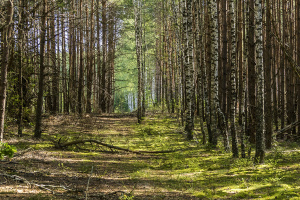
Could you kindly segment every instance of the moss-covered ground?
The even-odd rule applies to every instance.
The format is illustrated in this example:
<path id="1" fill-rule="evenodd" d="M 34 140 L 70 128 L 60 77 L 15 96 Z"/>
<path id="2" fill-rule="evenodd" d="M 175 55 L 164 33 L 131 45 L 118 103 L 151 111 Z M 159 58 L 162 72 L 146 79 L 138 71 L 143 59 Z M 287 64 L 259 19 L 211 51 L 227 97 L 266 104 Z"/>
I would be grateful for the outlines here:
<path id="1" fill-rule="evenodd" d="M 221 144 L 216 150 L 207 145 L 202 145 L 200 141 L 187 141 L 181 127 L 175 117 L 163 115 L 148 115 L 141 125 L 136 124 L 135 117 L 128 115 L 114 115 L 92 115 L 83 117 L 71 116 L 49 116 L 44 118 L 44 132 L 41 140 L 32 140 L 32 127 L 25 130 L 24 138 L 17 138 L 14 127 L 8 127 L 7 142 L 16 146 L 19 151 L 13 159 L 1 161 L 0 172 L 0 199 L 156 199 L 278 199 L 300 199 L 300 150 L 299 143 L 294 142 L 275 142 L 273 148 L 266 153 L 265 163 L 257 165 L 253 163 L 254 149 L 248 158 L 232 158 L 231 153 L 224 152 Z M 160 154 L 141 154 L 129 153 L 107 148 L 94 144 L 77 145 L 62 149 L 55 148 L 54 143 L 58 141 L 62 143 L 81 139 L 95 139 L 105 143 L 137 151 L 159 151 L 183 149 L 172 153 Z M 19 176 L 36 185 L 27 183 L 13 179 L 2 174 Z M 45 190 L 37 185 L 44 185 L 51 190 Z"/>

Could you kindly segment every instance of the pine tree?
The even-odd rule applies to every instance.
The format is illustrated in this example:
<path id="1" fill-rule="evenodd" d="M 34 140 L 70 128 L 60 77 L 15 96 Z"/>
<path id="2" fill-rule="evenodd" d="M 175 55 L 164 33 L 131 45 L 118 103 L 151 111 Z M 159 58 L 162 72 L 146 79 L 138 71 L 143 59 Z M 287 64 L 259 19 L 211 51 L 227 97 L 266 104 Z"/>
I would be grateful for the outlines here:
<path id="1" fill-rule="evenodd" d="M 44 83 L 44 72 L 45 68 L 44 59 L 45 48 L 46 30 L 47 10 L 47 0 L 43 0 L 43 7 L 41 19 L 41 24 L 40 43 L 40 56 L 39 54 L 40 60 L 40 64 L 39 83 L 39 89 L 37 102 L 36 113 L 36 122 L 34 136 L 36 138 L 40 138 L 41 136 L 42 131 L 41 129 L 42 111 L 43 103 Z"/>
<path id="2" fill-rule="evenodd" d="M 193 109 L 194 107 L 193 103 L 194 103 L 193 99 L 194 95 L 194 87 L 193 72 L 194 74 L 193 66 L 192 61 L 193 63 L 193 45 L 192 24 L 192 0 L 185 0 L 185 2 L 183 14 L 183 20 L 184 42 L 185 46 L 184 47 L 185 55 L 184 64 L 184 68 L 186 72 L 185 80 L 186 82 L 186 109 L 187 107 L 186 116 L 186 121 L 185 130 L 187 133 L 187 139 L 191 140 L 192 139 L 193 139 L 194 121 Z"/>
<path id="3" fill-rule="evenodd" d="M 8 0 L 4 2 L 4 6 L 6 11 L 5 14 L 5 18 L 4 27 L 1 27 L 2 29 L 1 35 L 2 37 L 1 41 L 3 41 L 2 48 L 2 58 L 1 62 L 2 64 L 1 68 L 0 89 L 0 141 L 3 142 L 4 127 L 5 115 L 6 105 L 7 77 L 7 73 L 9 62 L 10 53 L 10 49 L 12 48 L 10 45 L 12 33 L 13 22 L 13 18 L 14 6 L 12 1 Z"/>
<path id="4" fill-rule="evenodd" d="M 230 105 L 231 109 L 230 116 L 230 127 L 232 139 L 232 147 L 233 157 L 239 157 L 237 141 L 237 137 L 235 124 L 236 110 L 236 60 L 236 39 L 235 12 L 235 5 L 234 0 L 231 0 L 229 5 L 230 9 L 230 14 L 231 34 L 231 59 L 230 57 L 231 65 L 231 101 Z"/>
<path id="5" fill-rule="evenodd" d="M 140 8 L 140 1 L 138 0 L 133 0 L 134 5 L 135 21 L 135 31 L 136 49 L 137 62 L 138 76 L 138 103 L 137 101 L 138 107 L 137 114 L 137 118 L 139 125 L 142 121 L 142 78 L 142 65 L 141 61 L 142 57 L 141 35 L 140 33 L 141 29 Z"/>

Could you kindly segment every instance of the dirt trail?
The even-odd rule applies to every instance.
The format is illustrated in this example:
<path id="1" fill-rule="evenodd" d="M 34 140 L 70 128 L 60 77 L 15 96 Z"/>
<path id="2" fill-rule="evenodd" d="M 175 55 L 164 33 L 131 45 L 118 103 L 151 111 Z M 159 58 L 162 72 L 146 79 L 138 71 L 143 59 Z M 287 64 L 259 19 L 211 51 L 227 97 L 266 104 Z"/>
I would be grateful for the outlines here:
<path id="1" fill-rule="evenodd" d="M 23 149 L 11 161 L 0 161 L 0 199 L 85 199 L 87 194 L 89 199 L 121 199 L 125 195 L 129 196 L 133 195 L 135 199 L 196 199 L 192 197 L 183 195 L 179 192 L 170 192 L 156 187 L 152 180 L 140 180 L 135 178 L 130 175 L 143 167 L 142 163 L 146 163 L 155 157 L 147 155 L 140 155 L 122 152 L 115 153 L 62 150 L 55 149 L 50 139 L 67 138 L 72 136 L 78 138 L 83 137 L 106 138 L 106 139 L 119 137 L 126 138 L 135 132 L 132 127 L 136 122 L 135 117 L 124 115 L 89 115 L 81 118 L 73 116 L 66 116 L 49 116 L 44 118 L 44 135 L 41 141 L 33 140 L 29 133 L 22 138 L 16 138 L 15 135 L 7 135 L 9 143 Z M 17 179 L 14 175 L 21 177 L 24 180 Z M 33 148 L 28 149 L 29 145 Z"/>

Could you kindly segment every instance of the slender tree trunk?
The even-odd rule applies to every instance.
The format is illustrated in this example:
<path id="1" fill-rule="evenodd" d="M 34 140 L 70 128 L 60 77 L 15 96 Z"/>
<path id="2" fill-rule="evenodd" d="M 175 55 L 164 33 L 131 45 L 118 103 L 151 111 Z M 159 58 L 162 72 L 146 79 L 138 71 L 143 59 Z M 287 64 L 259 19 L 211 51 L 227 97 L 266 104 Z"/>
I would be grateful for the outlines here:
<path id="1" fill-rule="evenodd" d="M 285 56 L 282 56 L 280 59 L 280 92 L 280 112 L 281 129 L 283 129 L 285 125 L 285 117 L 286 119 L 285 112 Z M 283 19 L 282 20 L 282 27 L 283 25 L 282 34 L 282 39 L 283 43 L 285 41 L 286 33 L 286 15 L 282 15 Z M 286 0 L 282 0 L 281 7 L 282 5 L 282 11 L 285 12 Z M 281 54 L 279 55 L 284 55 L 284 50 L 285 49 L 281 48 Z M 279 18 L 281 22 L 281 16 L 279 13 Z M 281 23 L 280 22 L 280 26 L 281 28 Z M 280 28 L 279 28 L 280 31 L 282 29 Z M 279 137 L 283 137 L 282 135 Z M 281 11 L 278 12 L 281 13 Z"/>
<path id="2" fill-rule="evenodd" d="M 68 100 L 67 79 L 67 75 L 66 60 L 67 62 L 66 49 L 65 32 L 65 19 L 63 15 L 61 19 L 61 23 L 62 41 L 62 81 L 63 99 L 63 111 L 65 114 L 68 113 L 68 104 L 69 106 Z"/>
<path id="3" fill-rule="evenodd" d="M 84 70 L 84 65 L 83 54 L 84 50 L 83 45 L 83 22 L 81 21 L 79 25 L 80 32 L 79 47 L 80 54 L 79 57 L 79 79 L 78 96 L 78 112 L 80 116 L 82 113 L 82 104 L 83 88 Z M 79 15 L 81 18 L 83 17 L 82 12 L 82 0 L 80 0 L 79 5 Z"/>
<path id="4" fill-rule="evenodd" d="M 21 14 L 19 15 L 18 34 L 19 32 L 18 38 L 19 42 L 18 40 L 19 46 L 18 45 L 19 51 L 19 55 L 18 60 L 19 58 L 18 77 L 18 93 L 19 97 L 18 120 L 17 119 L 18 127 L 18 136 L 21 137 L 22 137 L 23 127 L 23 106 L 24 102 L 23 91 L 23 75 L 22 71 L 23 67 L 23 55 L 24 57 L 23 48 L 24 33 L 25 15 L 25 11 L 24 13 L 25 7 L 25 1 L 20 0 L 19 3 L 19 7 Z"/>
<path id="5" fill-rule="evenodd" d="M 3 29 L 1 34 L 2 36 L 2 58 L 1 62 L 2 64 L 1 68 L 0 89 L 0 141 L 3 142 L 4 130 L 5 115 L 6 101 L 7 81 L 7 72 L 9 63 L 10 53 L 10 42 L 12 34 L 12 31 L 14 6 L 12 2 L 7 0 L 6 2 L 5 0 L 5 8 L 6 13 L 5 20 L 5 25 Z"/>
<path id="6" fill-rule="evenodd" d="M 273 65 L 272 72 L 273 80 L 272 84 L 273 88 L 273 118 L 275 126 L 275 130 L 278 131 L 279 127 L 278 126 L 278 84 L 278 66 L 279 57 L 281 56 L 277 56 L 278 52 L 280 49 L 280 48 L 277 42 L 276 44 L 275 37 L 273 37 L 273 57 L 274 55 L 273 61 Z M 272 23 L 274 24 L 276 20 L 277 16 L 276 11 L 276 0 L 273 0 L 272 13 Z"/>
<path id="7" fill-rule="evenodd" d="M 58 104 L 59 97 L 59 68 L 58 70 L 56 59 L 57 61 L 56 54 L 57 56 L 56 49 L 56 45 L 55 26 L 55 13 L 53 10 L 51 14 L 50 26 L 50 30 L 51 42 L 50 40 L 51 46 L 51 59 L 53 76 L 52 77 L 52 103 L 51 112 L 52 114 L 56 114 L 58 111 L 59 102 Z"/>
<path id="8" fill-rule="evenodd" d="M 248 42 L 249 46 L 248 45 L 249 50 L 248 59 L 248 85 L 249 105 L 248 107 L 249 111 L 249 126 L 248 134 L 250 143 L 253 144 L 255 143 L 255 131 L 256 133 L 255 127 L 256 129 L 255 122 L 256 122 L 255 113 L 256 100 L 255 95 L 256 88 L 255 83 L 256 79 L 255 78 L 255 38 L 255 28 L 254 7 L 254 0 L 249 0 L 249 38 Z"/>
<path id="9" fill-rule="evenodd" d="M 208 141 L 211 145 L 212 144 L 214 135 L 213 128 L 214 124 L 213 124 L 211 115 L 212 113 L 212 107 L 213 107 L 211 99 L 211 62 L 212 58 L 211 53 L 211 15 L 210 11 L 211 9 L 206 6 L 204 11 L 205 15 L 205 20 L 206 28 L 205 26 L 206 31 L 205 42 L 205 73 L 204 73 L 206 84 L 204 87 L 205 91 L 205 96 L 206 100 L 205 104 L 206 112 L 206 120 L 208 132 Z M 210 4 L 210 0 L 208 1 Z"/>
<path id="10" fill-rule="evenodd" d="M 61 46 L 60 39 L 60 23 L 59 12 L 57 12 L 57 16 L 58 16 L 56 20 L 57 28 L 56 27 L 57 43 L 57 77 L 57 111 L 58 113 L 62 113 L 62 100 L 61 83 L 61 73 L 60 75 L 61 69 L 61 54 L 60 50 Z"/>
<path id="11" fill-rule="evenodd" d="M 228 2 L 223 0 L 221 1 L 222 3 L 222 25 L 222 61 L 222 81 L 221 85 L 222 91 L 221 89 L 222 99 L 221 98 L 222 106 L 222 112 L 225 113 L 226 113 L 226 107 L 227 103 L 226 102 L 227 98 L 226 91 L 227 70 L 227 45 L 228 41 L 227 36 L 227 17 L 226 13 L 227 7 L 226 2 Z"/>
<path id="12" fill-rule="evenodd" d="M 36 122 L 34 136 L 36 138 L 40 138 L 42 133 L 41 126 L 43 102 L 44 82 L 44 72 L 45 68 L 44 61 L 45 45 L 46 29 L 47 8 L 47 0 L 43 0 L 43 9 L 41 19 L 41 24 L 40 43 L 40 56 L 39 54 L 40 60 L 40 64 L 39 83 L 39 87 L 37 103 L 36 112 Z"/>
<path id="13" fill-rule="evenodd" d="M 104 114 L 107 110 L 106 105 L 106 84 L 107 58 L 107 48 L 106 44 L 107 40 L 107 25 L 106 8 L 107 10 L 106 4 L 106 0 L 102 0 L 102 51 L 103 55 L 102 62 L 102 67 L 101 82 L 100 97 L 101 105 L 101 109 Z"/>
<path id="14" fill-rule="evenodd" d="M 234 0 L 231 0 L 229 5 L 230 9 L 230 14 L 231 34 L 231 64 L 231 101 L 230 108 L 231 106 L 230 119 L 230 127 L 232 139 L 232 147 L 233 157 L 237 158 L 238 156 L 239 158 L 238 146 L 236 130 L 235 124 L 236 110 L 236 60 L 236 37 L 235 16 L 235 5 Z"/>
<path id="15" fill-rule="evenodd" d="M 265 107 L 266 137 L 266 148 L 269 149 L 272 147 L 272 122 L 273 122 L 272 118 L 273 116 L 272 109 L 271 94 L 272 96 L 271 85 L 271 73 L 272 49 L 271 42 L 272 38 L 271 27 L 271 17 L 270 0 L 266 0 L 266 37 L 265 62 L 265 86 L 266 92 Z"/>
<path id="16" fill-rule="evenodd" d="M 297 16 L 296 20 L 297 24 L 297 55 L 297 62 L 299 67 L 300 65 L 300 34 L 300 1 L 296 1 L 297 3 L 296 8 L 297 12 Z M 298 77 L 297 82 L 297 105 L 298 121 L 300 121 L 300 80 Z M 298 137 L 300 137 L 300 124 L 298 127 Z"/>
<path id="17" fill-rule="evenodd" d="M 238 72 L 238 103 L 239 107 L 238 112 L 238 120 L 240 127 L 242 124 L 242 111 L 243 109 L 241 108 L 244 101 L 243 96 L 243 70 L 243 45 L 243 30 L 242 26 L 243 24 L 242 15 L 243 11 L 242 2 L 245 2 L 243 1 L 238 1 L 237 4 L 237 11 L 238 15 L 237 26 L 237 35 L 236 33 L 237 41 L 237 62 L 238 68 L 237 66 Z"/>
<path id="18" fill-rule="evenodd" d="M 256 59 L 257 77 L 256 81 L 257 89 L 257 98 L 256 117 L 257 121 L 256 122 L 257 131 L 256 132 L 256 146 L 255 161 L 259 163 L 263 163 L 264 162 L 265 150 L 265 132 L 264 99 L 264 77 L 263 54 L 263 36 L 262 13 L 262 0 L 257 0 L 255 3 L 255 8 L 256 30 L 255 28 L 256 36 Z"/>
<path id="19" fill-rule="evenodd" d="M 94 0 L 91 0 L 91 5 L 90 24 L 90 42 L 89 51 L 88 55 L 89 54 L 87 62 L 88 63 L 87 72 L 87 100 L 86 111 L 87 113 L 91 113 L 92 109 L 92 91 L 93 73 L 93 60 L 94 50 L 93 52 L 94 46 L 94 7 Z"/>
<path id="20" fill-rule="evenodd" d="M 246 96 L 247 80 L 247 76 L 246 71 L 248 63 L 248 33 L 249 19 L 248 17 L 249 13 L 248 0 L 245 4 L 245 1 L 243 4 L 244 16 L 243 20 L 244 24 L 243 33 L 243 39 L 244 47 L 243 51 L 244 57 L 243 55 L 242 74 L 242 90 L 239 92 L 242 92 L 242 101 L 240 102 L 241 114 L 240 127 L 241 131 L 240 132 L 241 150 L 241 154 L 242 158 L 246 158 L 245 145 L 245 140 L 246 122 L 247 118 L 246 111 L 247 100 Z"/>
<path id="21" fill-rule="evenodd" d="M 187 108 L 186 115 L 186 121 L 185 130 L 187 134 L 187 139 L 191 140 L 193 138 L 194 122 L 193 107 L 194 88 L 193 73 L 194 73 L 192 61 L 193 61 L 193 45 L 192 24 L 192 0 L 185 0 L 185 2 L 183 14 L 183 25 L 184 35 L 185 53 L 184 66 L 186 73 L 185 80 L 186 78 L 186 110 Z"/>
<path id="22" fill-rule="evenodd" d="M 203 35 L 201 31 L 199 30 L 201 30 L 203 26 L 203 22 L 201 16 L 201 2 L 196 0 L 195 0 L 196 10 L 196 37 L 196 47 L 195 45 L 196 51 L 196 60 L 198 73 L 197 74 L 197 88 L 198 96 L 197 94 L 198 102 L 198 109 L 200 122 L 200 126 L 202 135 L 202 143 L 206 145 L 206 135 L 204 127 L 204 121 L 203 104 L 204 100 L 203 80 L 202 76 L 203 72 L 203 67 L 202 65 L 203 63 L 201 59 L 203 55 L 202 54 L 203 52 L 201 51 L 203 46 L 202 41 Z"/>
<path id="23" fill-rule="evenodd" d="M 136 49 L 137 62 L 138 76 L 138 103 L 137 101 L 138 107 L 137 114 L 137 118 L 139 125 L 142 121 L 142 87 L 141 89 L 142 85 L 142 70 L 141 55 L 142 57 L 141 36 L 140 31 L 141 31 L 140 6 L 140 1 L 138 0 L 133 0 L 134 5 L 135 19 L 135 31 Z"/>
<path id="24" fill-rule="evenodd" d="M 101 95 L 100 97 L 101 91 L 101 83 L 102 79 L 101 72 L 101 54 L 100 37 L 100 28 L 101 30 L 100 23 L 100 12 L 99 14 L 100 6 L 100 0 L 97 0 L 97 10 L 96 14 L 97 26 L 97 71 L 98 79 L 97 77 L 98 85 L 98 108 L 100 111 L 101 105 Z"/>

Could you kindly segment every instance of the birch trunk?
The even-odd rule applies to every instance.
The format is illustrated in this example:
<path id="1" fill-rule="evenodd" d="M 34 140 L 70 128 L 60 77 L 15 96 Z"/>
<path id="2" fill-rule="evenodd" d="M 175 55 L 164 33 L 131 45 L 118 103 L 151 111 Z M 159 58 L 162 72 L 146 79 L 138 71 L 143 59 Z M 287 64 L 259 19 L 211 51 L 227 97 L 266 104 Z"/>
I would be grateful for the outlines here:
<path id="1" fill-rule="evenodd" d="M 256 81 L 257 91 L 257 98 L 256 117 L 257 121 L 256 122 L 256 146 L 255 161 L 259 163 L 263 163 L 264 162 L 265 150 L 265 129 L 264 106 L 264 77 L 263 54 L 263 42 L 262 37 L 263 39 L 262 14 L 262 0 L 257 0 L 255 3 L 255 10 L 256 28 L 255 33 L 256 31 L 256 61 L 257 77 Z"/>

